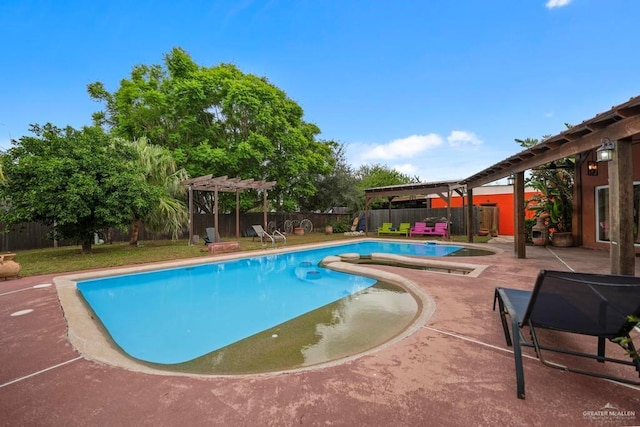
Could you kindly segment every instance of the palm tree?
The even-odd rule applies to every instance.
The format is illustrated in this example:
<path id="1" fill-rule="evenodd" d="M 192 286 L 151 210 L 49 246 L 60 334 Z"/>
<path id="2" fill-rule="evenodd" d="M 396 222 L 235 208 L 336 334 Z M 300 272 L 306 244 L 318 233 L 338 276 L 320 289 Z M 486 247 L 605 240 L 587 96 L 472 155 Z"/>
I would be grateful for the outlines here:
<path id="1" fill-rule="evenodd" d="M 137 246 L 140 225 L 142 221 L 149 230 L 160 233 L 171 233 L 173 240 L 177 238 L 188 218 L 188 210 L 184 201 L 185 189 L 180 185 L 181 181 L 189 177 L 184 169 L 177 169 L 176 163 L 169 150 L 163 147 L 149 144 L 147 138 L 143 137 L 132 142 L 132 145 L 138 153 L 138 161 L 145 171 L 145 178 L 148 184 L 157 190 L 157 204 L 148 215 L 143 218 L 135 217 L 130 242 L 130 246 Z"/>

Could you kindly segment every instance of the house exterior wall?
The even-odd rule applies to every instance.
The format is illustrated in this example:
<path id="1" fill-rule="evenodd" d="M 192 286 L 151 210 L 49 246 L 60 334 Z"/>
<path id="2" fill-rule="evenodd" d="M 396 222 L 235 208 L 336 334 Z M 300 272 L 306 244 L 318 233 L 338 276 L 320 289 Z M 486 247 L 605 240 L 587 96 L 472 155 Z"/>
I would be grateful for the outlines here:
<path id="1" fill-rule="evenodd" d="M 598 176 L 589 176 L 587 173 L 587 160 L 580 167 L 581 180 L 582 184 L 577 196 L 581 198 L 582 212 L 582 228 L 580 231 L 582 235 L 582 246 L 587 248 L 600 249 L 609 249 L 610 242 L 597 242 L 597 230 L 596 193 L 596 188 L 600 186 L 608 186 L 608 163 L 604 162 L 598 163 Z M 640 145 L 634 144 L 632 148 L 633 152 L 633 165 L 640 165 Z M 634 182 L 640 181 L 640 167 L 634 166 L 633 175 Z M 595 153 L 587 156 L 589 160 L 595 159 Z M 640 248 L 637 243 L 635 250 L 636 254 L 640 253 Z"/>
<path id="2" fill-rule="evenodd" d="M 480 187 L 473 188 L 473 202 L 474 206 L 489 205 L 494 205 L 498 207 L 498 235 L 514 235 L 514 203 L 513 186 L 509 185 L 489 185 Z M 432 208 L 439 208 L 446 207 L 446 203 L 442 198 L 435 196 L 430 199 Z M 451 207 L 457 207 L 462 206 L 462 198 L 457 194 L 453 194 L 451 202 Z M 525 188 L 525 201 L 538 192 L 531 188 Z M 535 212 L 525 209 L 525 218 L 533 218 Z"/>

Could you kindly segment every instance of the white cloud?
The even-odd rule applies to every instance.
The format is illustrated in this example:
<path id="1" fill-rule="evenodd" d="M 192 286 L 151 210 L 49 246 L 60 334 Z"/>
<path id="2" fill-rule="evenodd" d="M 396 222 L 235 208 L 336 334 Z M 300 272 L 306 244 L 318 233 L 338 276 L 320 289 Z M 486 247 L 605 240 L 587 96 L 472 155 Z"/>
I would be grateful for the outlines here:
<path id="1" fill-rule="evenodd" d="M 548 0 L 546 4 L 546 8 L 550 9 L 558 7 L 563 7 L 568 5 L 571 1 L 572 0 Z"/>
<path id="2" fill-rule="evenodd" d="M 483 144 L 483 141 L 478 138 L 473 132 L 455 130 L 450 133 L 450 135 L 446 138 L 450 146 L 456 148 L 462 148 L 470 146 L 477 146 Z"/>
<path id="3" fill-rule="evenodd" d="M 394 140 L 387 144 L 374 145 L 367 150 L 362 152 L 361 158 L 367 160 L 385 160 L 403 158 L 411 158 L 425 151 L 443 144 L 442 138 L 438 135 L 433 133 L 426 135 L 414 135 L 404 138 Z"/>
<path id="4" fill-rule="evenodd" d="M 412 177 L 418 174 L 419 168 L 416 166 L 410 163 L 404 163 L 406 164 L 399 165 L 395 165 L 394 164 L 393 169 L 397 170 L 397 171 L 409 176 Z"/>

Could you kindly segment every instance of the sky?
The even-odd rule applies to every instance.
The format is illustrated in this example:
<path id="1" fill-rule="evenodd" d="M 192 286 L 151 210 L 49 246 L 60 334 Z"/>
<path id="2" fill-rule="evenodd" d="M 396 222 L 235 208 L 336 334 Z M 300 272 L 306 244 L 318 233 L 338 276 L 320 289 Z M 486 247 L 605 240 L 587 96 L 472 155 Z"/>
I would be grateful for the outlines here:
<path id="1" fill-rule="evenodd" d="M 305 121 L 316 124 L 322 132 L 319 138 L 344 144 L 347 162 L 355 169 L 362 165 L 382 164 L 425 182 L 464 179 L 522 150 L 514 140 L 556 135 L 565 129 L 565 123 L 577 124 L 640 94 L 640 53 L 634 33 L 640 11 L 640 0 L 268 0 L 195 0 L 184 2 L 159 0 L 59 1 L 4 0 L 0 4 L 0 150 L 10 149 L 10 140 L 29 135 L 29 125 L 51 123 L 59 127 L 91 125 L 91 114 L 104 106 L 90 99 L 85 87 L 99 80 L 112 93 L 137 64 L 159 64 L 173 47 L 182 47 L 201 67 L 233 62 L 242 72 L 265 77 L 303 108 Z"/>

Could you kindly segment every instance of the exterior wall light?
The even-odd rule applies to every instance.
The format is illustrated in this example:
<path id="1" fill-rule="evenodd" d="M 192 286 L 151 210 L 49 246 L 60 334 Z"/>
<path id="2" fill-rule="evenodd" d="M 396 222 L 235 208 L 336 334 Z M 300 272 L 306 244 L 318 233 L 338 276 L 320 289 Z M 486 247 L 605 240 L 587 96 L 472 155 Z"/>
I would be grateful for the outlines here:
<path id="1" fill-rule="evenodd" d="M 604 137 L 601 141 L 601 146 L 596 151 L 596 158 L 597 162 L 604 162 L 613 160 L 613 155 L 615 147 L 615 141 L 609 140 L 611 139 Z"/>
<path id="2" fill-rule="evenodd" d="M 588 161 L 587 164 L 587 175 L 590 176 L 597 176 L 598 174 L 598 163 L 595 161 Z"/>
<path id="3" fill-rule="evenodd" d="M 511 186 L 514 185 L 515 179 L 514 175 L 512 173 L 507 179 L 507 184 Z"/>

